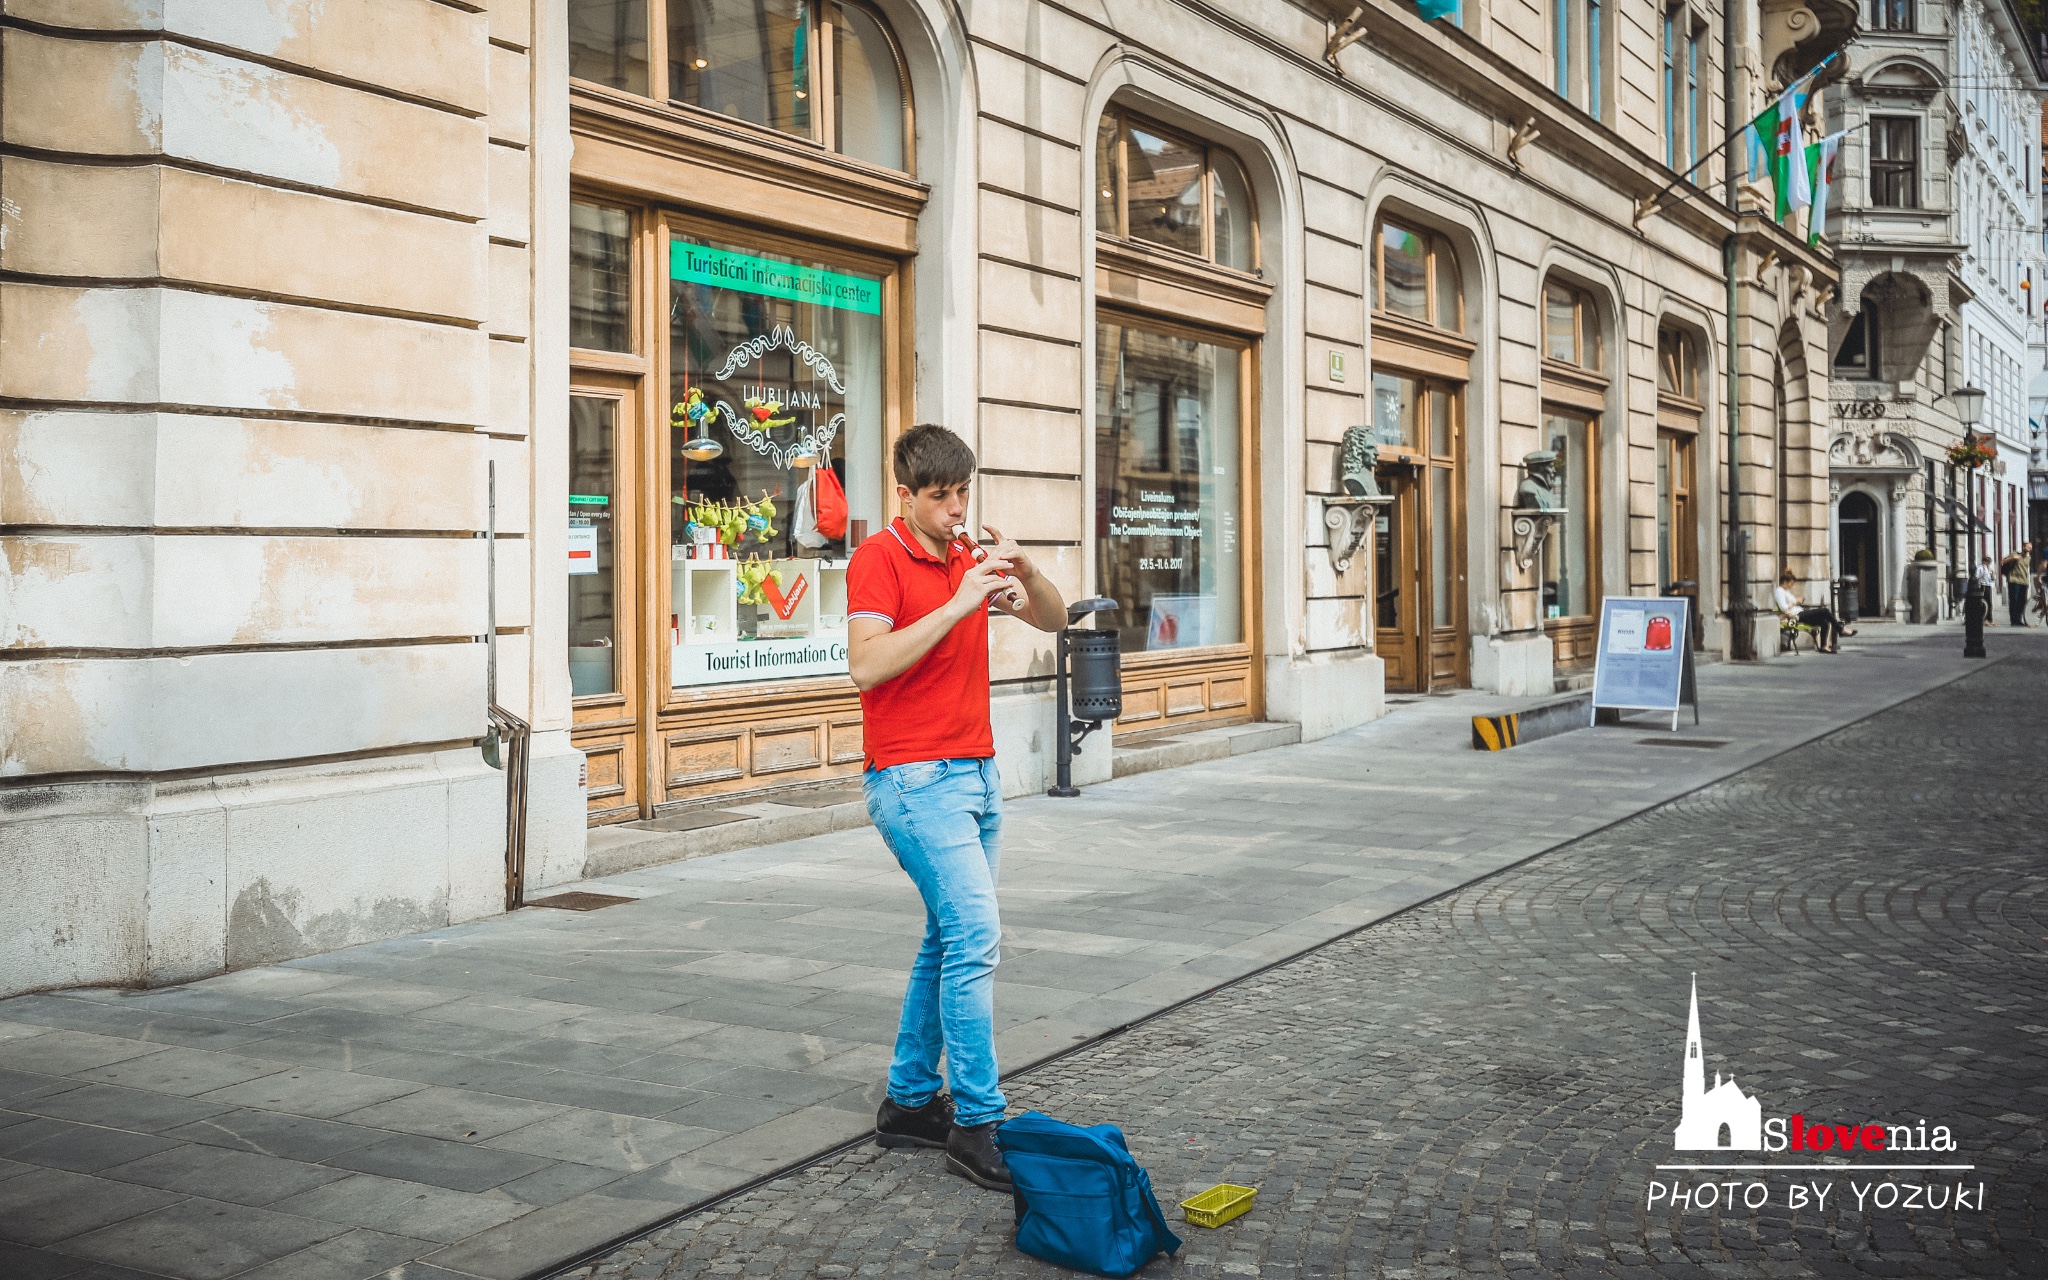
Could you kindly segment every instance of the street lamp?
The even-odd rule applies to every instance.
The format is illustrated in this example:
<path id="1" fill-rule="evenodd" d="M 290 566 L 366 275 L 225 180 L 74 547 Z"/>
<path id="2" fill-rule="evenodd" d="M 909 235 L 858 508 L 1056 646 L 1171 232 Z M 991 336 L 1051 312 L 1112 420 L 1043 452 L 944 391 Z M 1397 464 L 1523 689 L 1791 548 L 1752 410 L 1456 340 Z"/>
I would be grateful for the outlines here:
<path id="1" fill-rule="evenodd" d="M 1964 607 L 1965 644 L 1963 655 L 1967 658 L 1987 657 L 1983 642 L 1983 628 L 1991 607 L 1987 588 L 1977 580 L 1976 568 L 1978 556 L 1977 541 L 1978 518 L 1974 461 L 1964 463 L 1968 505 L 1966 584 Z M 1976 445 L 1975 429 L 1981 422 L 1986 392 L 1972 386 L 1964 386 L 1948 393 L 1964 431 L 1963 445 Z"/>

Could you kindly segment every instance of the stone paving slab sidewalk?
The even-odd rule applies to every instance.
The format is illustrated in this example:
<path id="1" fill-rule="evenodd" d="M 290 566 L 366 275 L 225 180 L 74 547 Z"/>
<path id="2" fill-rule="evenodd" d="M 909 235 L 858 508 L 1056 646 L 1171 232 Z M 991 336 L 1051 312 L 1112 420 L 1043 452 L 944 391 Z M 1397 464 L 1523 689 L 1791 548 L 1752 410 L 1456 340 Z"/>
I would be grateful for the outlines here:
<path id="1" fill-rule="evenodd" d="M 367 1277 L 402 1265 L 406 1280 L 453 1275 L 503 1280 L 538 1274 L 867 1131 L 922 911 L 873 831 L 860 829 L 640 871 L 580 886 L 638 899 L 586 915 L 542 909 L 156 991 L 79 990 L 0 1001 L 0 1275 L 64 1280 Z M 997 995 L 1002 1062 L 1013 1071 L 1735 771 L 1972 670 L 1954 633 L 1872 627 L 1844 657 L 1702 668 L 1703 725 L 1673 734 L 1648 722 L 1576 732 L 1497 755 L 1469 751 L 1467 717 L 1516 704 L 1477 693 L 1401 701 L 1383 721 L 1319 742 L 1118 780 L 1071 799 L 1012 802 L 1004 842 L 1005 955 Z M 1725 743 L 1712 749 L 1668 750 L 1673 738 Z"/>

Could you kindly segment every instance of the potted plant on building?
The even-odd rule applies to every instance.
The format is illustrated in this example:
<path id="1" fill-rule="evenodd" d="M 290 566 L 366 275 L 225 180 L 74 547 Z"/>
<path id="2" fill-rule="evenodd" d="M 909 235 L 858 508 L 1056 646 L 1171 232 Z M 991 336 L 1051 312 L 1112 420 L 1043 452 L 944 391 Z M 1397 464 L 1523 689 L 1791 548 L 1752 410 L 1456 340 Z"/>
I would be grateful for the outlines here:
<path id="1" fill-rule="evenodd" d="M 1966 432 L 1962 439 L 1948 448 L 1947 455 L 1949 462 L 1956 467 L 1969 470 L 1988 465 L 1996 459 L 1996 445 L 1989 437 L 1977 435 L 1973 432 Z"/>

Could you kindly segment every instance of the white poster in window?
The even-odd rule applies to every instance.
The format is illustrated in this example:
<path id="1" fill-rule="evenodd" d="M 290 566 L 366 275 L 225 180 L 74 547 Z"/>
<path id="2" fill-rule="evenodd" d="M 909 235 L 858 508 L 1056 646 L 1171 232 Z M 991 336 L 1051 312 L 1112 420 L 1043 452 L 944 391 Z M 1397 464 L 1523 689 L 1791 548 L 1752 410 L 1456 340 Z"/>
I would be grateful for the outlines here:
<path id="1" fill-rule="evenodd" d="M 1217 599 L 1212 595 L 1154 595 L 1151 600 L 1146 648 L 1153 650 L 1213 644 L 1216 625 Z"/>
<path id="2" fill-rule="evenodd" d="M 570 525 L 567 530 L 568 536 L 568 572 L 569 576 L 592 575 L 599 573 L 598 554 L 599 544 L 597 527 L 593 525 Z"/>

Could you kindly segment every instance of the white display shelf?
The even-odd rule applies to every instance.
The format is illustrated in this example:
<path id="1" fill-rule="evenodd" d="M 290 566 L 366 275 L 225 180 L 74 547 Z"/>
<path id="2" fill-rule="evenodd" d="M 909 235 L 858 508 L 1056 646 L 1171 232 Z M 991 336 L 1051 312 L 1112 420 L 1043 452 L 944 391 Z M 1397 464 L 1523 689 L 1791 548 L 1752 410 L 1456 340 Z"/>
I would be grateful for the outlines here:
<path id="1" fill-rule="evenodd" d="M 677 616 L 678 630 L 685 644 L 724 644 L 737 640 L 737 562 L 729 560 L 684 559 L 672 561 L 672 604 Z"/>
<path id="2" fill-rule="evenodd" d="M 844 634 L 846 630 L 847 600 L 846 569 L 843 561 L 838 563 L 820 561 L 815 588 L 818 597 L 816 609 L 820 634 Z"/>
<path id="3" fill-rule="evenodd" d="M 684 645 L 722 645 L 738 641 L 738 560 L 675 559 L 672 563 L 672 607 L 676 615 L 678 637 Z M 758 606 L 758 625 L 765 630 L 764 639 L 783 639 L 808 635 L 843 636 L 846 630 L 847 596 L 845 563 L 800 557 L 771 561 L 771 569 L 779 575 L 784 593 L 795 591 L 800 577 L 808 583 L 789 619 L 780 618 L 768 601 Z"/>

